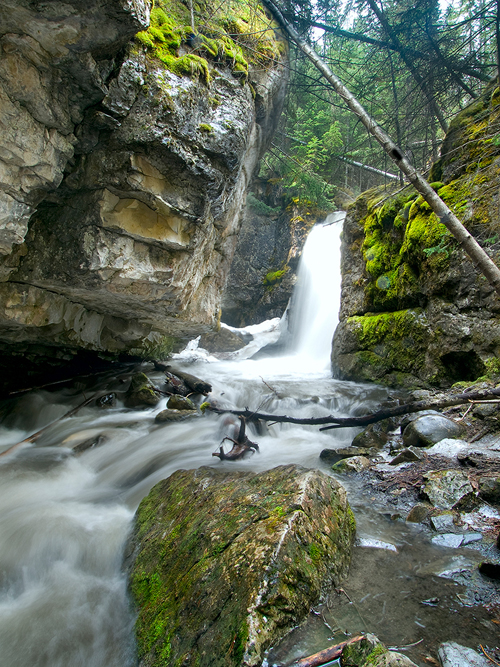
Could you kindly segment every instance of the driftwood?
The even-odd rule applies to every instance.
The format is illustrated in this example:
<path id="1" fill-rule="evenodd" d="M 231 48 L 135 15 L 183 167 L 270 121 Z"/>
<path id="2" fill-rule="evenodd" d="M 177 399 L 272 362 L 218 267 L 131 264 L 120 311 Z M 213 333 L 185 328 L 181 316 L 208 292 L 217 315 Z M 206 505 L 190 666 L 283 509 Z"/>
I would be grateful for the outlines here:
<path id="1" fill-rule="evenodd" d="M 156 369 L 172 374 L 183 381 L 191 391 L 204 395 L 209 394 L 212 390 L 211 384 L 195 376 L 173 368 L 169 363 L 155 361 L 154 364 Z"/>
<path id="2" fill-rule="evenodd" d="M 259 451 L 259 447 L 257 443 L 251 442 L 246 435 L 245 431 L 246 427 L 246 421 L 243 416 L 239 416 L 240 422 L 240 428 L 236 441 L 229 437 L 225 437 L 222 442 L 229 439 L 233 444 L 232 448 L 226 455 L 222 443 L 221 444 L 219 452 L 214 452 L 212 455 L 220 458 L 220 460 L 228 460 L 233 461 L 242 458 L 251 451 Z"/>
<path id="3" fill-rule="evenodd" d="M 218 414 L 229 413 L 250 420 L 259 420 L 280 423 L 290 423 L 306 425 L 327 425 L 320 429 L 321 431 L 339 428 L 354 427 L 363 427 L 390 417 L 394 417 L 430 409 L 435 409 L 488 400 L 500 396 L 500 387 L 494 389 L 477 392 L 468 392 L 435 401 L 430 400 L 418 401 L 385 409 L 366 415 L 358 417 L 336 417 L 331 415 L 317 418 L 297 418 L 280 415 L 267 414 L 251 411 L 247 408 L 243 410 L 231 410 L 218 408 L 213 405 L 206 408 Z"/>
<path id="4" fill-rule="evenodd" d="M 332 661 L 337 659 L 341 656 L 342 652 L 346 646 L 358 642 L 363 639 L 363 636 L 356 636 L 356 637 L 325 649 L 317 653 L 301 659 L 293 663 L 293 667 L 318 667 Z"/>

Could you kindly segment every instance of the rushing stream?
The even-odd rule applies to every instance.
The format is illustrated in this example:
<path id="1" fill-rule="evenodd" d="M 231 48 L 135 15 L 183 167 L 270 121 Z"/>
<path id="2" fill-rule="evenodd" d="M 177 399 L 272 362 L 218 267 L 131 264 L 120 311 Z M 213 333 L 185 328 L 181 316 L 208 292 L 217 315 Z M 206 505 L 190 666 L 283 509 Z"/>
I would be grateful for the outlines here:
<path id="1" fill-rule="evenodd" d="M 153 410 L 126 410 L 120 402 L 113 408 L 84 407 L 73 416 L 57 421 L 33 444 L 27 443 L 0 458 L 0 667 L 132 667 L 135 663 L 131 614 L 121 564 L 123 549 L 137 505 L 154 484 L 178 469 L 205 465 L 259 471 L 290 462 L 329 470 L 317 459 L 321 449 L 348 446 L 355 432 L 351 429 L 321 433 L 316 428 L 291 425 L 271 426 L 265 435 L 250 434 L 251 439 L 259 442 L 260 453 L 236 464 L 211 457 L 230 427 L 227 416 L 208 415 L 179 423 L 156 425 L 153 417 L 165 407 L 166 398 Z M 265 342 L 272 342 L 280 334 L 275 323 L 253 328 L 255 340 L 232 361 L 218 361 L 191 346 L 174 364 L 213 383 L 213 396 L 221 405 L 305 416 L 344 415 L 372 409 L 388 393 L 380 387 L 331 380 L 328 370 L 328 357 L 340 292 L 337 249 L 340 223 L 314 228 L 305 250 L 300 289 L 295 305 L 304 326 L 295 327 L 295 337 L 289 356 L 256 360 L 244 358 Z M 391 643 L 409 643 L 427 623 L 428 610 L 406 600 L 418 583 L 420 599 L 432 596 L 427 588 L 456 585 L 446 580 L 436 584 L 436 573 L 450 562 L 449 550 L 431 548 L 418 530 L 381 520 L 380 508 L 363 509 L 366 500 L 357 496 L 354 482 L 350 486 L 362 536 L 388 541 L 402 556 L 396 563 L 394 550 L 360 549 L 353 566 L 363 599 L 354 612 L 344 599 L 335 610 L 320 611 L 300 635 L 292 636 L 281 650 L 280 660 L 315 651 L 353 631 L 372 630 Z M 1 405 L 0 452 L 57 419 L 97 391 L 123 392 L 129 374 L 96 377 L 92 386 L 75 383 L 70 389 L 26 393 Z M 78 445 L 101 434 L 100 445 L 79 453 Z M 379 590 L 368 590 L 374 578 L 366 572 L 376 567 Z M 164 375 L 146 370 L 159 387 Z M 460 550 L 460 558 L 471 559 L 470 550 Z M 413 543 L 420 543 L 418 558 Z M 403 604 L 405 615 L 396 605 Z"/>

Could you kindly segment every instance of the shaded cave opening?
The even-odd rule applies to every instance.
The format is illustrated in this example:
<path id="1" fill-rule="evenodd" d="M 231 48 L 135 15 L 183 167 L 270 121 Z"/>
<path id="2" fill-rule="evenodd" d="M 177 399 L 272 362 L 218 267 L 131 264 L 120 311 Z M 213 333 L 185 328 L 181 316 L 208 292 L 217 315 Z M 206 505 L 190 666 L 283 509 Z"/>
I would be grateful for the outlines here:
<path id="1" fill-rule="evenodd" d="M 486 368 L 480 356 L 473 350 L 467 351 L 454 351 L 444 354 L 440 358 L 444 368 L 444 372 L 446 379 L 452 383 L 463 381 L 474 381 L 486 373 Z"/>

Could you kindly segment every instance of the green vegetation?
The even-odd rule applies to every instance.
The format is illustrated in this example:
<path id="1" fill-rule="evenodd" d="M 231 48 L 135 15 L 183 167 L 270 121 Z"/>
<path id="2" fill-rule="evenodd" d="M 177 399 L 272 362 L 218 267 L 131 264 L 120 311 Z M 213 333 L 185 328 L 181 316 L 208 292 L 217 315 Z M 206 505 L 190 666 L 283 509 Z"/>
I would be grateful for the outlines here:
<path id="1" fill-rule="evenodd" d="M 247 196 L 246 202 L 248 206 L 254 210 L 258 214 L 269 217 L 275 216 L 281 212 L 281 208 L 276 206 L 276 208 L 269 206 L 264 202 L 260 200 L 255 196 L 253 192 L 250 192 Z"/>
<path id="2" fill-rule="evenodd" d="M 179 0 L 156 0 L 151 12 L 150 27 L 145 31 L 138 32 L 135 38 L 137 43 L 145 48 L 151 61 L 161 62 L 165 68 L 179 76 L 199 77 L 208 86 L 211 80 L 210 68 L 212 63 L 230 67 L 234 75 L 247 80 L 249 64 L 256 64 L 260 67 L 271 67 L 275 61 L 280 59 L 285 47 L 283 42 L 276 37 L 273 24 L 268 21 L 260 4 L 238 0 L 227 0 L 214 11 L 211 5 L 202 1 L 195 4 L 195 32 L 191 27 L 191 17 L 188 8 Z"/>
<path id="3" fill-rule="evenodd" d="M 289 267 L 287 265 L 282 269 L 268 272 L 263 279 L 263 285 L 267 287 L 272 287 L 281 281 L 285 274 L 289 271 Z"/>

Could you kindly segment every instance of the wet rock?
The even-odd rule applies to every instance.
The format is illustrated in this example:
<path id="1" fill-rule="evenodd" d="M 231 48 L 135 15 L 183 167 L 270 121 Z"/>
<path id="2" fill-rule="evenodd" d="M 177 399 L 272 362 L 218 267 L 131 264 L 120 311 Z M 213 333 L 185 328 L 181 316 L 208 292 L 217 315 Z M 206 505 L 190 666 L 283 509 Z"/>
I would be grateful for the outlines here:
<path id="1" fill-rule="evenodd" d="M 325 461 L 327 463 L 333 464 L 343 459 L 355 456 L 362 456 L 369 457 L 373 452 L 373 450 L 356 447 L 351 446 L 351 447 L 336 449 L 326 449 L 322 450 L 319 456 L 321 460 Z"/>
<path id="2" fill-rule="evenodd" d="M 431 415 L 435 415 L 442 416 L 442 413 L 438 412 L 439 411 L 428 409 L 430 410 L 424 410 L 417 412 L 408 414 L 403 417 L 400 424 L 402 431 L 412 422 L 418 419 L 423 416 Z M 422 392 L 414 392 L 413 395 L 417 393 L 424 393 Z M 432 392 L 424 392 L 429 394 Z"/>
<path id="3" fill-rule="evenodd" d="M 440 546 L 451 548 L 457 548 L 461 546 L 463 541 L 463 535 L 459 534 L 451 533 L 443 533 L 432 538 L 431 540 L 433 544 Z"/>
<path id="4" fill-rule="evenodd" d="M 437 443 L 446 438 L 460 438 L 463 432 L 463 427 L 452 420 L 442 415 L 424 415 L 411 422 L 403 431 L 403 441 L 406 447 L 412 446 L 427 447 Z"/>
<path id="5" fill-rule="evenodd" d="M 174 395 L 169 398 L 167 402 L 167 408 L 171 410 L 186 411 L 191 411 L 197 409 L 195 404 L 189 398 L 177 395 Z"/>
<path id="6" fill-rule="evenodd" d="M 164 665 L 166 652 L 169 664 L 196 664 L 200 667 L 218 667 L 243 664 L 252 667 L 261 664 L 264 651 L 304 618 L 323 593 L 338 585 L 348 566 L 355 529 L 355 523 L 347 502 L 345 490 L 332 478 L 320 472 L 290 465 L 257 474 L 238 471 L 224 471 L 206 467 L 188 471 L 182 469 L 155 486 L 139 507 L 129 548 L 130 587 L 137 610 L 136 632 L 140 666 Z"/>
<path id="7" fill-rule="evenodd" d="M 479 404 L 475 406 L 472 412 L 473 416 L 481 419 L 485 419 L 490 417 L 495 416 L 498 411 L 498 404 L 490 404 L 484 403 L 486 404 Z"/>
<path id="8" fill-rule="evenodd" d="M 500 476 L 484 476 L 479 479 L 479 493 L 480 497 L 489 502 L 500 504 Z"/>
<path id="9" fill-rule="evenodd" d="M 144 373 L 137 373 L 132 378 L 129 388 L 126 393 L 125 398 L 125 406 L 131 408 L 156 406 L 160 400 L 159 394 L 155 391 L 155 387 Z"/>
<path id="10" fill-rule="evenodd" d="M 437 471 L 431 471 L 424 474 L 424 481 L 423 492 L 435 507 L 443 509 L 453 509 L 464 505 L 467 501 L 475 499 L 473 489 L 465 472 L 458 470 L 441 470 Z"/>
<path id="11" fill-rule="evenodd" d="M 190 417 L 196 416 L 196 412 L 190 409 L 189 410 L 165 409 L 157 414 L 155 418 L 155 422 L 160 423 L 180 421 Z"/>
<path id="12" fill-rule="evenodd" d="M 401 463 L 408 462 L 417 461 L 422 460 L 423 457 L 421 453 L 416 450 L 412 448 L 405 448 L 393 459 L 390 461 L 390 465 L 397 465 Z"/>
<path id="13" fill-rule="evenodd" d="M 467 546 L 465 545 L 469 544 L 481 541 L 483 537 L 481 533 L 473 532 L 469 532 L 471 533 L 466 533 L 463 535 L 463 539 L 462 546 Z"/>
<path id="14" fill-rule="evenodd" d="M 111 393 L 96 399 L 96 406 L 104 409 L 111 408 L 115 407 L 116 403 L 116 394 Z"/>
<path id="15" fill-rule="evenodd" d="M 462 646 L 452 641 L 441 644 L 438 650 L 438 656 L 443 667 L 491 667 L 490 662 L 483 656 L 470 648 Z"/>
<path id="16" fill-rule="evenodd" d="M 421 523 L 427 519 L 431 513 L 433 508 L 429 505 L 421 503 L 418 503 L 411 509 L 407 516 L 406 521 L 412 523 Z"/>
<path id="17" fill-rule="evenodd" d="M 387 442 L 388 438 L 387 434 L 380 429 L 374 428 L 378 425 L 370 425 L 360 433 L 356 435 L 351 444 L 352 447 L 363 448 L 372 448 L 381 449 Z"/>
<path id="18" fill-rule="evenodd" d="M 358 642 L 348 644 L 342 652 L 340 659 L 340 663 L 341 667 L 360 667 L 366 663 L 368 658 L 378 655 L 385 654 L 387 650 L 375 635 L 368 633 Z"/>
<path id="19" fill-rule="evenodd" d="M 361 472 L 369 467 L 371 463 L 369 459 L 364 456 L 353 456 L 348 458 L 343 459 L 332 466 L 332 470 L 339 473 L 356 472 Z"/>
<path id="20" fill-rule="evenodd" d="M 203 334 L 200 339 L 199 343 L 199 347 L 204 349 L 213 354 L 233 352 L 243 348 L 246 344 L 242 338 L 242 337 L 235 333 L 225 327 L 221 327 L 219 331 Z"/>
<path id="21" fill-rule="evenodd" d="M 80 443 L 73 448 L 73 452 L 76 454 L 80 454 L 89 449 L 103 445 L 109 439 L 102 434 L 95 437 L 86 440 Z"/>
<path id="22" fill-rule="evenodd" d="M 441 532 L 441 533 L 454 531 L 457 528 L 454 522 L 454 515 L 450 513 L 448 513 L 432 516 L 430 520 L 431 526 L 436 532 Z"/>
<path id="23" fill-rule="evenodd" d="M 393 651 L 388 651 L 379 655 L 364 663 L 366 667 L 418 667 L 415 663 L 406 656 L 401 653 Z"/>

